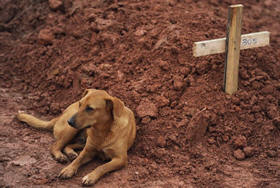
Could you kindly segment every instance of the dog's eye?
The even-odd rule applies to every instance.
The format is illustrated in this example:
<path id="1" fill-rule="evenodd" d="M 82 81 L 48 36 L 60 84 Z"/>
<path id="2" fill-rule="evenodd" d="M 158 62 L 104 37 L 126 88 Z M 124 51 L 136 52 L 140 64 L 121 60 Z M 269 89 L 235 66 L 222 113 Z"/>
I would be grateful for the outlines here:
<path id="1" fill-rule="evenodd" d="M 87 106 L 85 110 L 88 112 L 92 112 L 94 109 L 92 107 L 88 106 Z"/>

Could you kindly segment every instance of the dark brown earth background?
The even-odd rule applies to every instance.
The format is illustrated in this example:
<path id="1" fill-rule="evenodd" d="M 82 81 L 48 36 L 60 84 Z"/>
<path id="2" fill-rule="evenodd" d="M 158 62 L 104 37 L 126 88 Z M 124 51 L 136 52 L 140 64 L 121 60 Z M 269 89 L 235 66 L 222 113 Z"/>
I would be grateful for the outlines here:
<path id="1" fill-rule="evenodd" d="M 105 89 L 111 94 L 123 100 L 135 113 L 137 121 L 137 138 L 129 154 L 128 166 L 121 170 L 107 174 L 97 183 L 96 187 L 262 187 L 276 188 L 280 186 L 280 24 L 280 0 L 249 0 L 244 2 L 242 34 L 267 30 L 271 32 L 271 46 L 241 51 L 239 92 L 231 96 L 223 93 L 224 54 L 195 58 L 192 54 L 193 42 L 225 37 L 228 6 L 242 1 L 218 0 L 199 1 L 183 0 L 65 0 L 0 0 L 0 171 L 0 187 L 81 187 L 81 178 L 103 162 L 98 159 L 81 168 L 77 175 L 69 180 L 61 180 L 56 177 L 64 165 L 52 160 L 49 149 L 54 140 L 50 132 L 37 130 L 17 121 L 15 116 L 19 109 L 47 119 L 55 116 L 80 97 L 85 88 Z"/>

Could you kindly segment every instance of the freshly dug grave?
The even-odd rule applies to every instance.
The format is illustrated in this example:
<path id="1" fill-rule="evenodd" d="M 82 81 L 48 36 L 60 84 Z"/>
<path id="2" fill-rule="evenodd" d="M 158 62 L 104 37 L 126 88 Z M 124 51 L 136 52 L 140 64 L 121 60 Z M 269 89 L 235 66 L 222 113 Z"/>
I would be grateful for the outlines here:
<path id="1" fill-rule="evenodd" d="M 280 0 L 248 1 L 244 4 L 242 34 L 267 30 L 271 32 L 271 45 L 267 47 L 242 51 L 240 61 L 240 80 L 238 92 L 231 96 L 223 93 L 224 54 L 196 58 L 192 56 L 192 42 L 225 37 L 228 5 L 238 2 L 211 0 L 207 1 L 173 0 L 138 1 L 134 0 L 113 1 L 107 0 L 85 1 L 57 0 L 24 0 L 18 1 L 5 0 L 0 2 L 0 117 L 1 121 L 0 126 L 0 185 L 4 187 L 43 186 L 80 187 L 81 178 L 103 162 L 97 160 L 83 167 L 73 179 L 62 181 L 56 177 L 64 165 L 56 163 L 50 156 L 49 149 L 53 140 L 51 133 L 33 129 L 15 120 L 14 116 L 18 110 L 23 110 L 41 117 L 51 118 L 57 116 L 70 104 L 79 99 L 85 88 L 105 89 L 112 95 L 118 97 L 135 112 L 137 123 L 137 138 L 133 147 L 129 153 L 129 162 L 127 167 L 119 171 L 108 174 L 97 183 L 95 187 L 270 187 L 280 187 L 280 106 L 280 63 L 279 56 Z"/>

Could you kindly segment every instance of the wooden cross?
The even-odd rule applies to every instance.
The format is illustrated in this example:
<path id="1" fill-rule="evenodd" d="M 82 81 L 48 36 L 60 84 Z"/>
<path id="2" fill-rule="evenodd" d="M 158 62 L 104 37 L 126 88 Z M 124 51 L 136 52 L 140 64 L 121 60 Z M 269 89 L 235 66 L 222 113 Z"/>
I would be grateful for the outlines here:
<path id="1" fill-rule="evenodd" d="M 270 32 L 266 31 L 241 35 L 242 15 L 243 5 L 240 4 L 236 5 L 231 5 L 229 8 L 228 16 L 227 31 L 226 38 L 217 39 L 197 42 L 194 43 L 193 50 L 193 55 L 196 57 L 226 52 L 225 70 L 224 79 L 224 88 L 225 92 L 229 94 L 233 94 L 238 88 L 238 81 L 239 63 L 240 49 L 246 49 L 260 47 L 269 45 L 270 37 Z"/>

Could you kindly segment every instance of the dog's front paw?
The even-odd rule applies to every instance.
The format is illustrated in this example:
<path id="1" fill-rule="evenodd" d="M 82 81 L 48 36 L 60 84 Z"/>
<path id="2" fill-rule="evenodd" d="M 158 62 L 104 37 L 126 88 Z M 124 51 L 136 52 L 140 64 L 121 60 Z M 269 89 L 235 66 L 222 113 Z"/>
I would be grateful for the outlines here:
<path id="1" fill-rule="evenodd" d="M 82 182 L 82 184 L 87 186 L 92 185 L 96 183 L 98 179 L 97 175 L 95 173 L 91 173 L 83 177 Z"/>
<path id="2" fill-rule="evenodd" d="M 70 152 L 72 153 L 67 153 L 67 155 L 70 161 L 72 161 L 78 157 L 78 154 L 75 152 Z"/>
<path id="3" fill-rule="evenodd" d="M 57 153 L 59 154 L 53 155 L 54 159 L 60 163 L 64 163 L 63 164 L 68 162 L 68 158 L 63 154 L 61 153 Z"/>
<path id="4" fill-rule="evenodd" d="M 68 166 L 64 168 L 60 173 L 58 177 L 62 179 L 66 179 L 71 178 L 76 172 L 76 168 L 75 170 L 72 166 Z"/>

